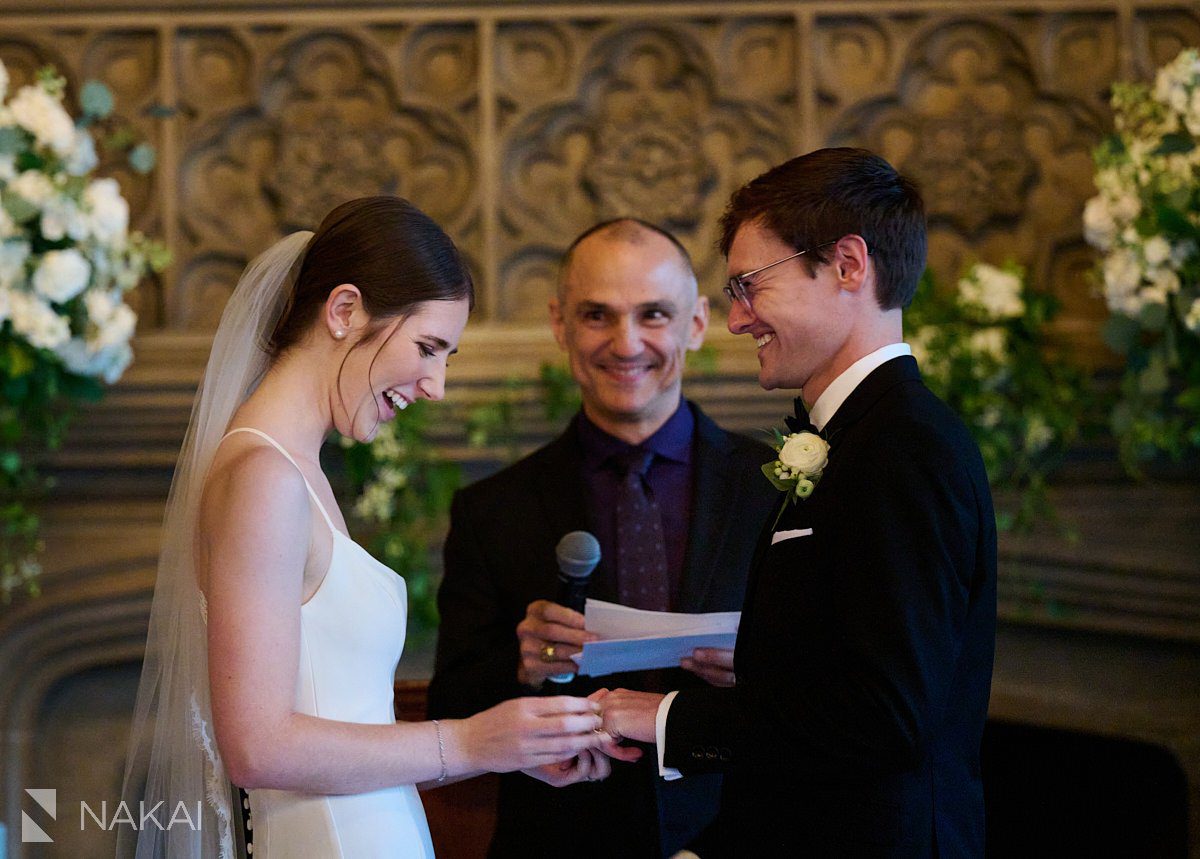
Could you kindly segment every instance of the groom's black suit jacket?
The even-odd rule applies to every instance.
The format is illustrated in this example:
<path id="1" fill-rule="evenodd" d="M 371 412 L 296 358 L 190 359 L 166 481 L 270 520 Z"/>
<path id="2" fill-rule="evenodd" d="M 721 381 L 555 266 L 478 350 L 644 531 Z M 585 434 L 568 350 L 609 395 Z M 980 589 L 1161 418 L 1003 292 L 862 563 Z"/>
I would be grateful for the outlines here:
<path id="1" fill-rule="evenodd" d="M 558 439 L 504 470 L 456 493 L 451 512 L 451 527 L 445 549 L 445 575 L 439 593 L 440 626 L 435 672 L 428 691 L 430 717 L 464 717 L 519 695 L 537 694 L 517 683 L 518 649 L 515 630 L 531 601 L 556 597 L 555 545 L 568 531 L 593 529 L 583 474 L 583 455 L 574 421 Z M 658 778 L 653 746 L 637 764 L 614 763 L 608 780 L 555 789 L 520 773 L 502 776 L 493 856 L 654 857 L 674 852 L 696 836 L 715 816 L 721 787 L 718 774 L 668 784 Z M 747 574 L 759 535 L 770 517 L 777 494 L 761 475 L 760 466 L 774 457 L 767 446 L 723 431 L 691 403 L 694 416 L 691 519 L 677 609 L 686 612 L 741 610 Z M 545 684 L 541 694 L 585 695 L 602 686 L 661 691 L 705 685 L 693 675 L 677 669 L 577 679 L 568 685 Z M 604 558 L 590 580 L 589 596 L 617 602 L 617 589 L 611 565 Z"/>
<path id="2" fill-rule="evenodd" d="M 977 448 L 960 420 L 922 384 L 915 360 L 901 356 L 878 367 L 851 393 L 824 429 L 831 446 L 827 468 L 810 498 L 785 508 L 775 530 L 802 534 L 772 544 L 769 527 L 756 552 L 735 653 L 736 689 L 683 689 L 670 707 L 666 728 L 665 763 L 687 773 L 725 771 L 720 818 L 697 846 L 702 856 L 819 856 L 972 857 L 984 854 L 984 817 L 979 755 L 993 664 L 996 604 L 996 532 L 988 482 Z"/>

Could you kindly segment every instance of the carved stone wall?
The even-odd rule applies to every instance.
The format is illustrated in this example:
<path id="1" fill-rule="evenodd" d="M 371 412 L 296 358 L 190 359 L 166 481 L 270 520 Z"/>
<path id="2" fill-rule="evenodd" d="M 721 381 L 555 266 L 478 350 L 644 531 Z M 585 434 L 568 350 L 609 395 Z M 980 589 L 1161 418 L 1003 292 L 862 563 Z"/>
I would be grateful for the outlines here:
<path id="1" fill-rule="evenodd" d="M 0 55 L 18 87 L 46 62 L 56 64 L 76 93 L 83 80 L 101 78 L 115 91 L 117 111 L 158 149 L 158 167 L 145 178 L 110 163 L 135 211 L 135 226 L 165 239 L 176 254 L 173 269 L 138 289 L 137 359 L 124 380 L 82 420 L 51 464 L 60 480 L 58 502 L 48 512 L 45 596 L 0 614 L 0 819 L 9 824 L 9 856 L 26 856 L 18 840 L 22 787 L 47 774 L 93 794 L 112 782 L 121 757 L 120 698 L 131 694 L 129 667 L 140 658 L 166 488 L 216 321 L 245 261 L 287 231 L 309 226 L 340 200 L 378 191 L 407 195 L 445 225 L 470 258 L 482 295 L 451 377 L 456 389 L 435 431 L 442 449 L 465 459 L 461 413 L 512 373 L 528 376 L 556 352 L 543 318 L 557 259 L 573 236 L 598 219 L 633 213 L 671 227 L 693 254 L 703 289 L 720 309 L 723 265 L 713 248 L 716 221 L 732 189 L 774 163 L 825 144 L 874 147 L 922 183 L 930 207 L 932 267 L 948 279 L 969 259 L 1018 259 L 1064 304 L 1056 333 L 1061 343 L 1095 367 L 1113 363 L 1097 336 L 1104 310 L 1087 277 L 1094 260 L 1081 237 L 1082 202 L 1092 194 L 1090 151 L 1111 126 L 1106 93 L 1114 80 L 1148 77 L 1183 46 L 1200 44 L 1200 9 L 1190 0 L 831 0 L 558 4 L 513 0 L 256 0 L 58 0 L 0 0 Z M 1084 465 L 1076 484 L 1063 491 L 1064 509 L 1083 521 L 1080 548 L 1042 539 L 1005 540 L 1001 579 L 1001 631 L 992 711 L 1001 717 L 1147 739 L 1173 750 L 1190 776 L 1191 855 L 1200 857 L 1200 701 L 1189 681 L 1200 658 L 1200 580 L 1194 563 L 1200 494 L 1194 482 L 1130 493 L 1113 471 Z M 689 381 L 689 390 L 723 425 L 749 431 L 773 424 L 787 397 L 757 389 L 753 351 L 714 323 L 717 373 Z M 79 701 L 109 683 L 111 696 L 88 727 L 67 726 Z M 111 855 L 105 840 L 63 842 L 64 855 Z M 83 780 L 65 774 L 89 743 L 98 745 Z M 1138 519 L 1114 540 L 1113 521 Z M 539 423 L 526 442 L 546 437 Z"/>
<path id="2" fill-rule="evenodd" d="M 520 326 L 540 323 L 558 255 L 574 235 L 600 218 L 638 213 L 677 230 L 694 255 L 706 291 L 718 297 L 722 267 L 713 250 L 714 224 L 731 190 L 772 163 L 823 144 L 856 144 L 877 149 L 922 183 L 929 201 L 933 268 L 952 276 L 968 258 L 1015 258 L 1030 266 L 1037 284 L 1064 299 L 1061 333 L 1095 362 L 1108 360 L 1094 332 L 1104 311 L 1085 278 L 1092 259 L 1080 235 L 1081 204 L 1092 193 L 1090 151 L 1110 126 L 1106 92 L 1113 80 L 1147 75 L 1182 45 L 1200 41 L 1200 13 L 1187 3 L 992 0 L 965 12 L 962 4 L 844 2 L 619 4 L 601 7 L 524 4 L 368 4 L 351 11 L 321 3 L 289 4 L 181 3 L 145 13 L 42 13 L 0 12 L 0 56 L 20 80 L 43 63 L 56 63 L 74 84 L 95 76 L 114 87 L 119 111 L 159 147 L 160 165 L 149 179 L 120 173 L 141 226 L 166 237 L 177 255 L 175 268 L 141 294 L 142 331 L 210 331 L 246 259 L 288 230 L 313 225 L 333 204 L 353 196 L 387 190 L 409 196 L 446 226 L 467 251 L 484 287 L 479 321 Z M 142 3 L 91 2 L 60 6 L 130 8 Z"/>

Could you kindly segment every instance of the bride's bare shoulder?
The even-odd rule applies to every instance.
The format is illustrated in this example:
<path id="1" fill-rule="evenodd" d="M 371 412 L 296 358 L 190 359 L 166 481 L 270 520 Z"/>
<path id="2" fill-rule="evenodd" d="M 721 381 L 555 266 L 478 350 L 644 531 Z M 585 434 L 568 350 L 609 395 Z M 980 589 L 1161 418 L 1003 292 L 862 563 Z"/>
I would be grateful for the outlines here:
<path id="1" fill-rule="evenodd" d="M 217 452 L 205 481 L 200 507 L 202 523 L 215 524 L 224 521 L 266 523 L 281 516 L 286 520 L 306 511 L 309 504 L 304 478 L 296 467 L 277 450 L 267 444 L 234 437 L 227 440 Z"/>

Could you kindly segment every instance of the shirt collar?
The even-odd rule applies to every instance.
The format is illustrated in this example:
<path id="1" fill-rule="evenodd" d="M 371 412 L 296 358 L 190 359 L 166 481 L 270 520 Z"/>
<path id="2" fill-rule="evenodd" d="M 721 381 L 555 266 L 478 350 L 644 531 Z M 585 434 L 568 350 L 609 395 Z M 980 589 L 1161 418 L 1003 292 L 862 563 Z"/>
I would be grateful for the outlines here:
<path id="1" fill-rule="evenodd" d="M 823 429 L 846 399 L 868 375 L 884 363 L 895 358 L 912 354 L 911 347 L 906 343 L 894 343 L 883 347 L 859 359 L 839 375 L 818 398 L 810 410 L 809 419 L 818 430 Z"/>
<path id="2" fill-rule="evenodd" d="M 637 447 L 644 448 L 663 458 L 686 464 L 691 460 L 691 444 L 695 421 L 691 410 L 681 397 L 678 407 L 662 426 Z M 579 414 L 578 431 L 586 465 L 592 468 L 600 468 L 613 456 L 634 446 L 606 432 L 591 421 L 581 409 Z"/>

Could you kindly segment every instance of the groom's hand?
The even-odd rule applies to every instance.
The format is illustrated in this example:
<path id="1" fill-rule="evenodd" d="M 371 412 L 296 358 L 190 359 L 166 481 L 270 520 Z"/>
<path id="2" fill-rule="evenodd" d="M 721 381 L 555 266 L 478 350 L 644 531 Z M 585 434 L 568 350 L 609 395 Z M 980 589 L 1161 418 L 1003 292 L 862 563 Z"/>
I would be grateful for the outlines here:
<path id="1" fill-rule="evenodd" d="M 736 681 L 734 672 L 733 649 L 695 648 L 692 656 L 681 659 L 681 667 L 695 674 L 714 686 L 721 687 L 733 687 Z"/>
<path id="2" fill-rule="evenodd" d="M 618 742 L 624 738 L 652 744 L 656 742 L 655 722 L 658 708 L 665 695 L 661 694 L 618 689 L 608 692 L 598 699 L 596 695 L 588 696 L 592 700 L 599 700 L 602 710 L 602 729 Z"/>

